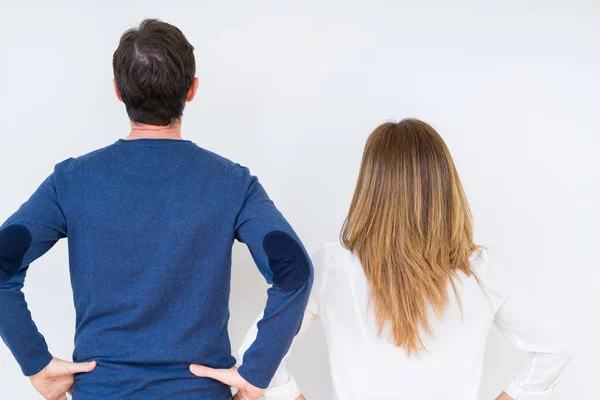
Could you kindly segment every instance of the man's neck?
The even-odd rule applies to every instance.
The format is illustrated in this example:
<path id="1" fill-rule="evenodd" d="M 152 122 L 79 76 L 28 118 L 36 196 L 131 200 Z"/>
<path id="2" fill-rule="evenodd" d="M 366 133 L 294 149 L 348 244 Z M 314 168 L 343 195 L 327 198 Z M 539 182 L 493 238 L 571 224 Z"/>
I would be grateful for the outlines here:
<path id="1" fill-rule="evenodd" d="M 151 125 L 138 123 L 131 123 L 131 129 L 129 134 L 124 140 L 147 139 L 166 139 L 181 140 L 181 122 L 178 120 L 174 120 L 171 124 L 164 126 Z"/>

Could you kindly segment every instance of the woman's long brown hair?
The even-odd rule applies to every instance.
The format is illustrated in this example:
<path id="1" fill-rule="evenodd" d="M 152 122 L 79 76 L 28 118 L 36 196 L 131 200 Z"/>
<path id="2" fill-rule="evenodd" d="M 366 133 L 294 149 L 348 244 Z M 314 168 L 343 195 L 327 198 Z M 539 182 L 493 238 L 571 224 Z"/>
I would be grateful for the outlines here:
<path id="1" fill-rule="evenodd" d="M 396 123 L 384 123 L 373 131 L 366 143 L 358 180 L 348 215 L 341 233 L 342 244 L 359 258 L 371 288 L 371 296 L 380 335 L 388 322 L 391 327 L 391 335 L 396 346 L 405 348 L 412 354 L 424 349 L 421 333 L 432 334 L 427 312 L 430 305 L 438 316 L 442 315 L 449 302 L 448 283 L 456 290 L 454 278 L 459 270 L 471 276 L 470 254 L 478 248 L 473 242 L 471 213 L 456 169 L 446 144 L 438 133 L 427 123 L 414 119 L 406 119 Z"/>

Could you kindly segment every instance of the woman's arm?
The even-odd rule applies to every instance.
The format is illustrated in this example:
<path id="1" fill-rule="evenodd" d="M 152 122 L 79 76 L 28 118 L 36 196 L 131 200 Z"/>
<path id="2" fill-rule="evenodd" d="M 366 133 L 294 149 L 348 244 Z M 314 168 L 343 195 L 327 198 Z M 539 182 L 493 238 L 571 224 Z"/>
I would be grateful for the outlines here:
<path id="1" fill-rule="evenodd" d="M 547 398 L 553 390 L 561 374 L 571 357 L 571 351 L 560 324 L 556 322 L 551 314 L 543 307 L 538 306 L 534 300 L 514 289 L 514 285 L 502 275 L 502 271 L 487 267 L 485 283 L 496 311 L 494 320 L 494 324 L 506 339 L 516 347 L 528 353 L 528 359 L 514 373 L 508 386 L 498 400 L 530 400 Z"/>
<path id="2" fill-rule="evenodd" d="M 505 299 L 496 314 L 494 324 L 505 337 L 516 347 L 529 353 L 528 357 L 524 364 L 516 370 L 510 383 L 505 391 L 508 397 L 517 400 L 523 400 L 547 398 L 551 393 L 561 374 L 571 357 L 571 352 L 566 340 L 561 333 L 561 327 L 552 322 L 552 317 L 544 316 L 544 312 L 525 298 L 516 295 L 512 295 Z"/>

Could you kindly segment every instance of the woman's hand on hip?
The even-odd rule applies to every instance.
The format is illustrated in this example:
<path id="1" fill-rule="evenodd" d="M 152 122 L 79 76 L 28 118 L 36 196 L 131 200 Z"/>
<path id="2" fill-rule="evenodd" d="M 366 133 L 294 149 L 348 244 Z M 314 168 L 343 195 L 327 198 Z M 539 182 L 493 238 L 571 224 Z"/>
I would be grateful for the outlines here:
<path id="1" fill-rule="evenodd" d="M 509 396 L 506 392 L 502 392 L 497 398 L 496 400 L 514 400 L 513 398 Z"/>

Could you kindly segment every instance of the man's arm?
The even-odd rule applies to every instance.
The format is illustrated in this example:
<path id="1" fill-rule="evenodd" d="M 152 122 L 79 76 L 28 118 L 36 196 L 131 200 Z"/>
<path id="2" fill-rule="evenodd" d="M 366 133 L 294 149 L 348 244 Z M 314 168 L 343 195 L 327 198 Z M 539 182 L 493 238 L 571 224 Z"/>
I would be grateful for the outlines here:
<path id="1" fill-rule="evenodd" d="M 246 168 L 241 168 L 237 170 L 248 183 L 244 201 L 236 221 L 236 238 L 247 245 L 260 271 L 271 286 L 268 290 L 268 297 L 262 318 L 257 324 L 258 331 L 255 340 L 244 354 L 239 373 L 246 381 L 259 388 L 267 388 L 281 361 L 289 349 L 294 337 L 300 329 L 305 309 L 308 301 L 313 280 L 313 269 L 309 258 L 303 246 L 294 231 L 271 201 L 256 177 L 251 176 Z"/>
<path id="2" fill-rule="evenodd" d="M 0 336 L 6 344 L 19 364 L 23 373 L 29 377 L 33 385 L 44 398 L 54 400 L 66 400 L 66 394 L 73 385 L 75 373 L 91 372 L 96 366 L 96 362 L 75 363 L 53 358 L 48 349 L 46 342 L 33 321 L 22 290 L 27 271 L 31 262 L 43 255 L 60 239 L 67 236 L 67 224 L 65 215 L 59 201 L 57 186 L 65 186 L 57 182 L 56 173 L 48 177 L 36 191 L 0 228 Z"/>
<path id="3" fill-rule="evenodd" d="M 329 259 L 326 246 L 312 256 L 314 271 L 314 279 L 313 286 L 305 312 L 300 330 L 297 337 L 299 337 L 309 330 L 318 317 L 326 288 L 328 273 L 327 263 Z M 291 350 L 283 359 L 269 386 L 262 395 L 264 400 L 291 400 L 304 399 L 294 377 L 289 370 L 286 361 L 290 354 Z M 245 337 L 239 349 L 239 360 L 255 340 L 257 335 L 257 324 L 262 318 L 262 313 L 250 328 Z"/>
<path id="4" fill-rule="evenodd" d="M 259 398 L 266 400 L 306 400 L 302 394 L 294 378 L 288 369 L 286 363 L 288 352 L 281 362 L 268 387 L 265 391 L 248 386 L 248 382 L 241 377 L 236 368 L 224 369 L 215 369 L 203 366 L 193 365 L 190 370 L 198 376 L 207 377 L 218 380 L 239 390 L 233 400 L 253 400 Z M 327 251 L 325 247 L 313 256 L 314 266 L 314 283 L 303 318 L 298 337 L 307 331 L 317 319 L 320 309 L 327 281 Z M 262 313 L 249 329 L 238 351 L 239 359 L 242 359 L 247 350 L 256 340 L 258 330 L 257 325 L 264 318 Z"/>
<path id="5" fill-rule="evenodd" d="M 286 355 L 281 362 L 268 387 L 261 394 L 263 400 L 294 400 L 302 398 L 300 389 L 294 377 L 288 369 L 286 361 L 290 354 L 291 350 Z M 311 303 L 315 303 L 312 298 L 316 289 L 314 287 L 309 304 L 305 311 L 301 327 L 297 337 L 302 336 L 312 325 L 316 321 L 317 315 L 317 311 L 311 307 Z M 238 351 L 239 360 L 256 339 L 257 333 L 257 323 L 263 318 L 262 313 L 248 331 Z M 204 370 L 205 376 L 215 379 L 213 376 L 219 377 L 219 370 L 211 369 L 208 368 Z"/>
<path id="6" fill-rule="evenodd" d="M 47 178 L 31 197 L 0 227 L 0 335 L 19 364 L 23 373 L 28 376 L 36 374 L 49 364 L 52 358 L 44 338 L 39 332 L 30 314 L 22 290 L 29 264 L 49 250 L 59 239 L 67 236 L 66 219 L 58 201 L 54 174 Z"/>

